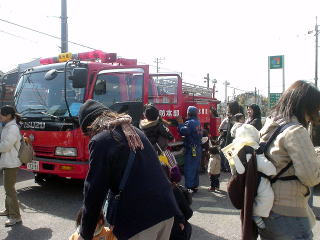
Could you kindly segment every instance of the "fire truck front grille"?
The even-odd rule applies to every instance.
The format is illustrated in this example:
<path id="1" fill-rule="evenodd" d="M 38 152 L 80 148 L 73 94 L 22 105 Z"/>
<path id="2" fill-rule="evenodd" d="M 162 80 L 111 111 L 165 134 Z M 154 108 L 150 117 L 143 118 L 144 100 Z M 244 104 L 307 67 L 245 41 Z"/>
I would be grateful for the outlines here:
<path id="1" fill-rule="evenodd" d="M 33 147 L 35 152 L 37 153 L 48 154 L 54 154 L 54 147 L 47 147 L 39 146 L 35 146 Z"/>

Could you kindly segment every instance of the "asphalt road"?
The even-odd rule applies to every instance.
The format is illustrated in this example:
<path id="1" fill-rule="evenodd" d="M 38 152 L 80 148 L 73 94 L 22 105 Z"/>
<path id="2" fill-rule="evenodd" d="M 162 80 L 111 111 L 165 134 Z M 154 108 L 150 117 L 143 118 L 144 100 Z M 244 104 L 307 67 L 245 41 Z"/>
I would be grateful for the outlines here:
<path id="1" fill-rule="evenodd" d="M 40 186 L 34 182 L 32 174 L 20 170 L 16 187 L 20 204 L 23 223 L 15 226 L 6 228 L 4 227 L 5 217 L 0 217 L 0 239 L 11 240 L 46 240 L 48 239 L 61 240 L 67 239 L 75 229 L 74 220 L 76 213 L 81 206 L 82 198 L 82 183 L 78 181 L 62 180 L 46 186 Z M 193 196 L 193 203 L 194 215 L 190 221 L 193 227 L 192 240 L 221 240 L 228 239 L 235 240 L 239 239 L 240 227 L 239 212 L 233 208 L 225 192 L 228 175 L 222 173 L 222 191 L 219 193 L 211 193 L 206 190 L 209 183 L 207 175 L 201 175 L 201 187 L 198 193 Z M 4 206 L 4 193 L 2 177 L 2 172 L 0 175 L 0 207 Z M 320 192 L 317 188 L 315 199 L 316 210 L 320 211 Z M 318 221 L 314 231 L 315 239 L 320 240 L 320 225 Z"/>

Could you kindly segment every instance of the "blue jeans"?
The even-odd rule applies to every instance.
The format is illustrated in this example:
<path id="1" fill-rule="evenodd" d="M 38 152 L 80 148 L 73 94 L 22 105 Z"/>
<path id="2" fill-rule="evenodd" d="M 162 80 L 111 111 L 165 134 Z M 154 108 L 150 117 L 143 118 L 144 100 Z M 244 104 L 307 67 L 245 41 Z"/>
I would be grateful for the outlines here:
<path id="1" fill-rule="evenodd" d="M 313 240 L 313 235 L 310 223 L 307 217 L 290 217 L 281 215 L 271 212 L 269 217 L 263 219 L 266 225 L 266 228 L 262 230 L 259 230 L 259 235 L 260 233 L 261 240 Z"/>

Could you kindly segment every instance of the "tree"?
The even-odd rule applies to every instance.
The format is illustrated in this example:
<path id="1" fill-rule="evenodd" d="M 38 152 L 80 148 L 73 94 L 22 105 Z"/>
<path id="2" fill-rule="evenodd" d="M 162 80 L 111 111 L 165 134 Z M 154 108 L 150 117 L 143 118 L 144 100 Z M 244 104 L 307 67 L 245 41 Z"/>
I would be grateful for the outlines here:
<path id="1" fill-rule="evenodd" d="M 266 116 L 268 113 L 268 100 L 265 96 L 261 95 L 256 95 L 252 92 L 246 92 L 236 96 L 236 100 L 242 107 L 247 108 L 245 107 L 254 103 L 260 106 L 262 116 Z"/>

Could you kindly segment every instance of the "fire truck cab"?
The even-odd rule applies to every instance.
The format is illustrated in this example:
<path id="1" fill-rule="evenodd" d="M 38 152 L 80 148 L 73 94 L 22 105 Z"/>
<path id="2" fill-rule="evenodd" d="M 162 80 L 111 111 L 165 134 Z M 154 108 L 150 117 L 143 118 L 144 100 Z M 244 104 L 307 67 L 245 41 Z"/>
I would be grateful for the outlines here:
<path id="1" fill-rule="evenodd" d="M 148 100 L 146 95 L 149 72 L 148 65 L 137 65 L 137 60 L 117 58 L 115 54 L 109 54 L 99 51 L 78 54 L 75 58 L 69 53 L 71 59 L 65 62 L 57 58 L 41 59 L 42 66 L 34 67 L 23 73 L 16 88 L 14 100 L 18 112 L 22 114 L 23 122 L 21 127 L 22 133 L 32 140 L 35 153 L 35 160 L 22 168 L 36 173 L 36 180 L 45 179 L 51 175 L 62 177 L 82 179 L 86 176 L 88 168 L 88 143 L 89 139 L 82 134 L 78 122 L 78 114 L 81 104 L 88 99 L 94 99 L 119 112 L 128 112 L 133 118 L 134 124 L 137 125 L 142 114 L 143 106 Z"/>

